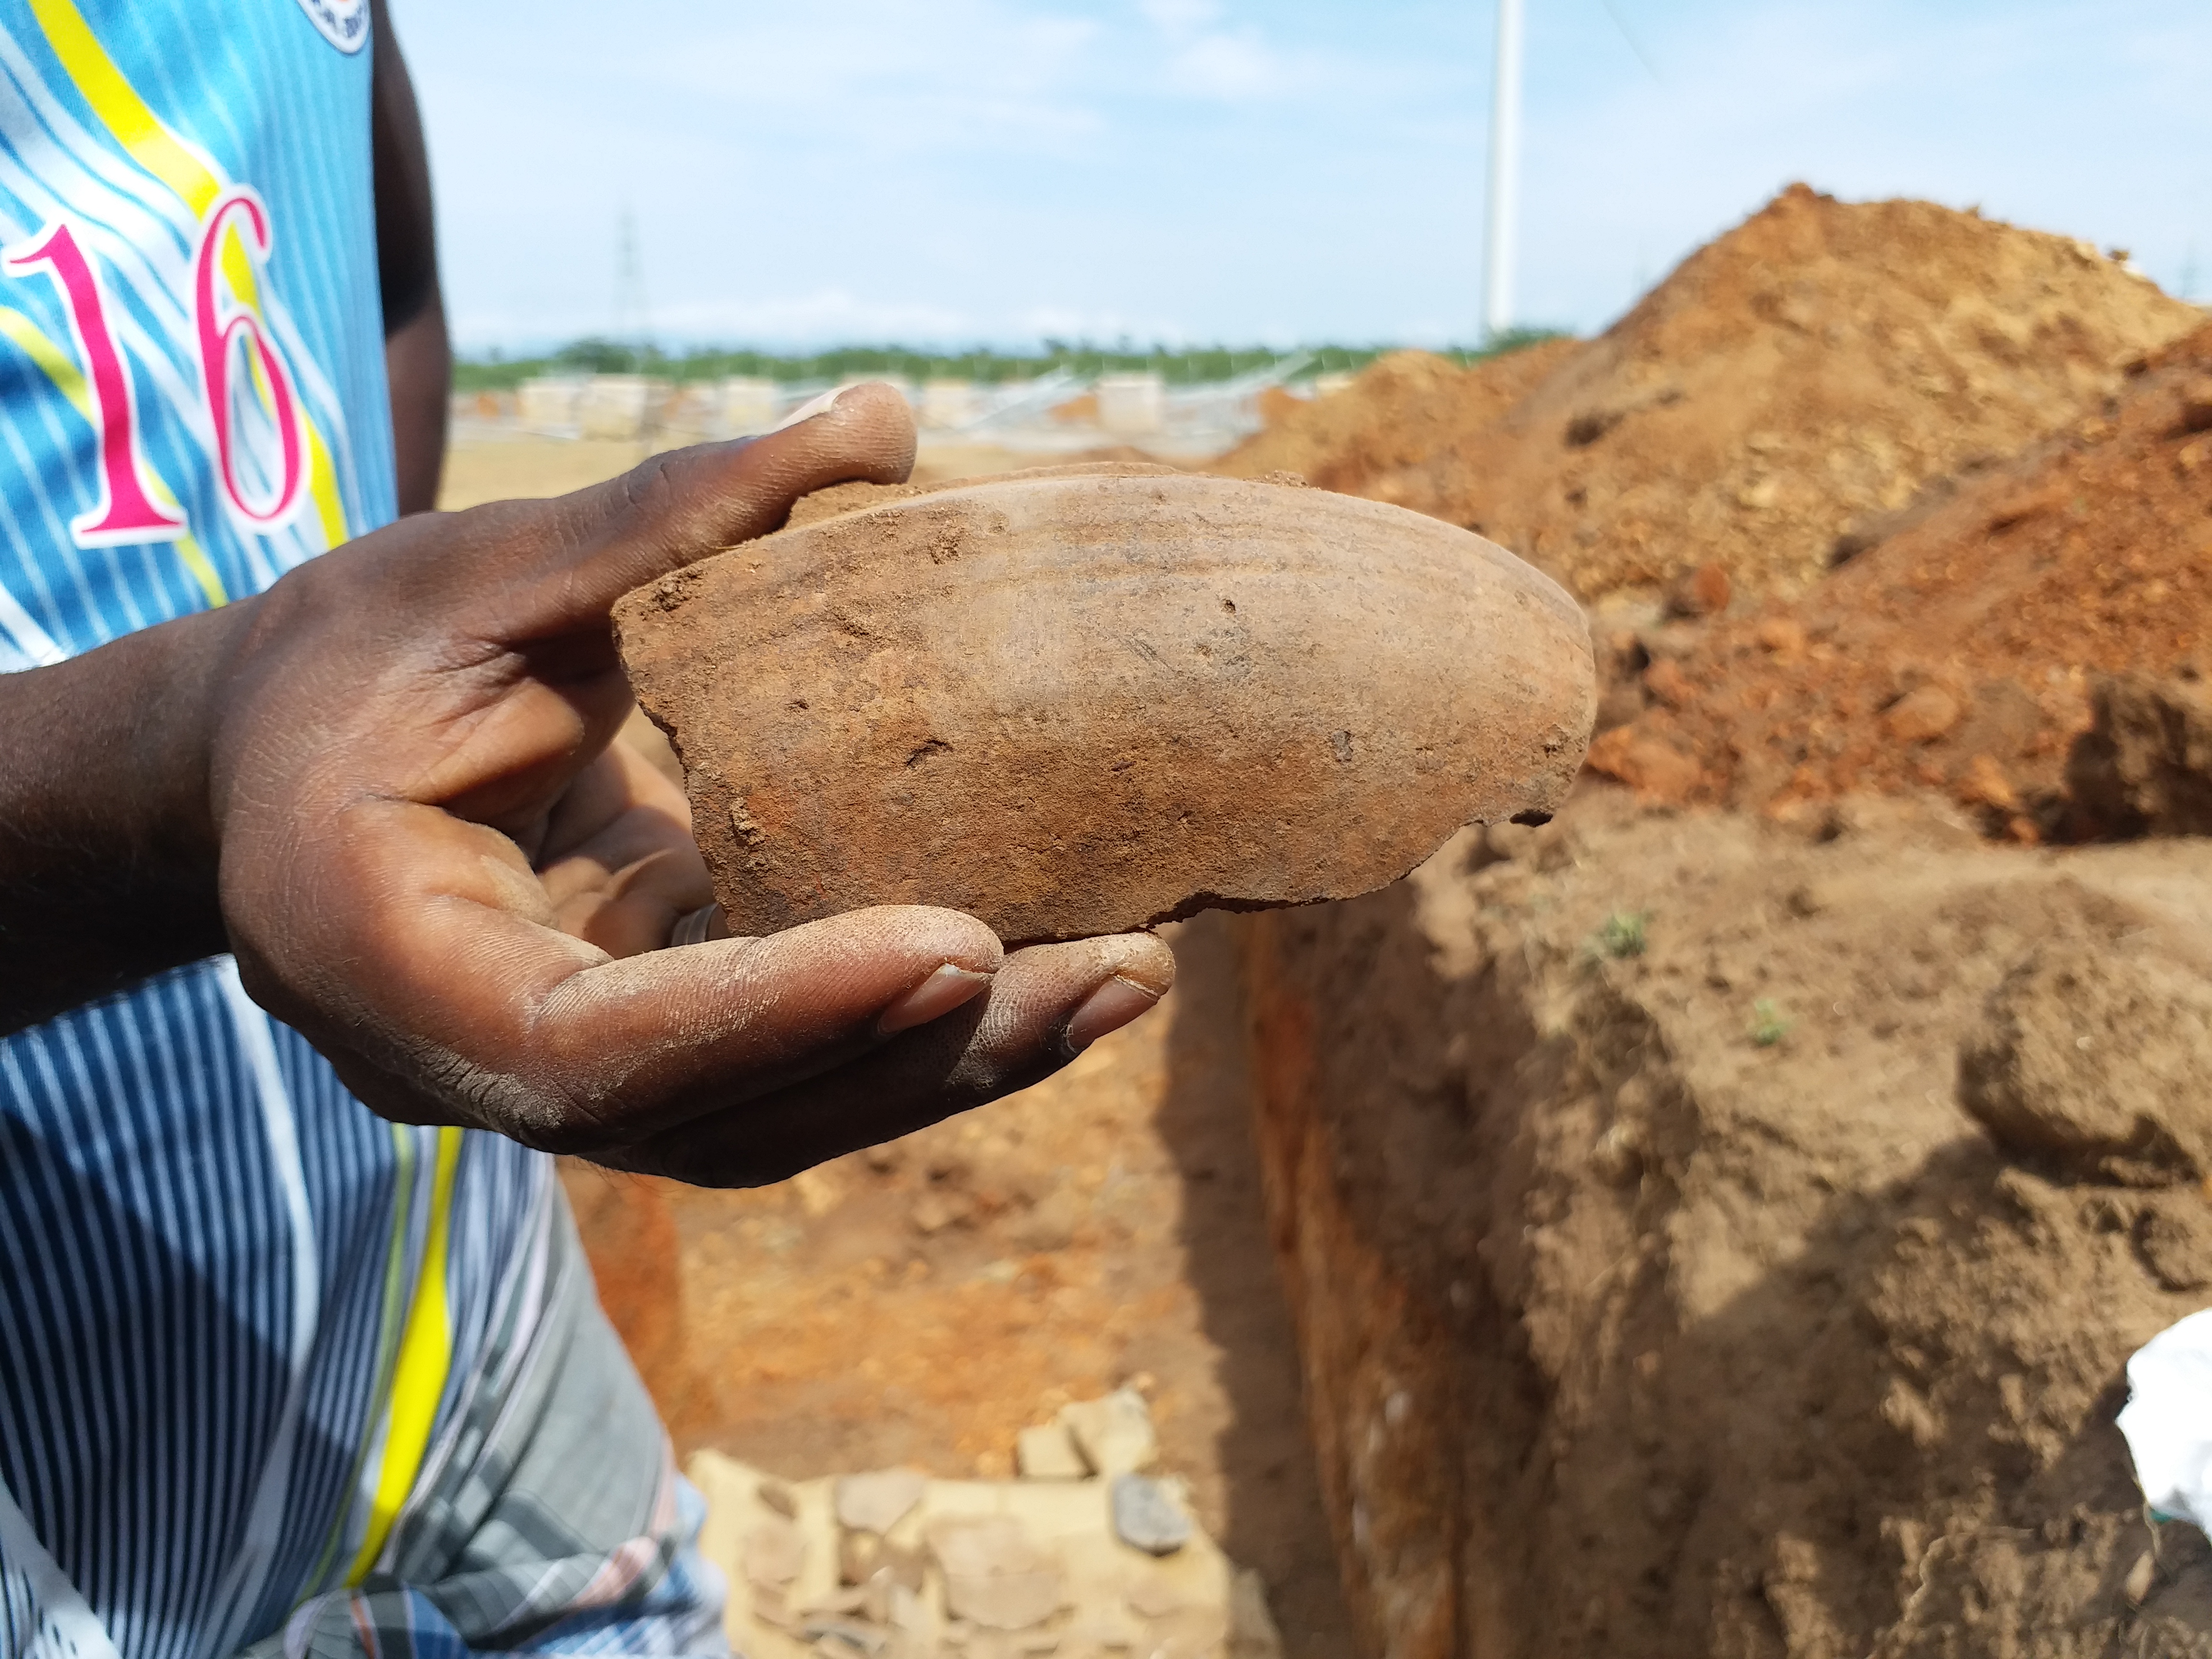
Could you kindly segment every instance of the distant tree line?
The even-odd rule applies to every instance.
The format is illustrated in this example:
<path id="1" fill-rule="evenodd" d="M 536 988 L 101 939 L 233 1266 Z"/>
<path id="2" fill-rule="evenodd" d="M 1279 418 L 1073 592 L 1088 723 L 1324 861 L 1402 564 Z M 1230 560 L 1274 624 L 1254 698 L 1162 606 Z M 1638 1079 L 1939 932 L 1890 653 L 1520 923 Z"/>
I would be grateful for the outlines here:
<path id="1" fill-rule="evenodd" d="M 1155 371 L 1170 386 L 1218 382 L 1270 366 L 1285 354 L 1268 348 L 1213 346 L 1182 350 L 1157 345 L 1146 349 L 1046 339 L 1034 353 L 1005 352 L 986 348 L 963 353 L 919 350 L 896 346 L 854 346 L 799 355 L 720 349 L 693 349 L 677 354 L 592 337 L 539 356 L 507 357 L 496 351 L 459 358 L 453 383 L 461 392 L 510 390 L 528 378 L 563 374 L 643 374 L 684 383 L 748 375 L 786 383 L 838 381 L 896 374 L 918 384 L 934 379 L 956 379 L 988 384 L 1064 371 L 1085 378 L 1109 373 Z M 1299 374 L 1356 373 L 1396 347 L 1327 345 L 1306 349 L 1312 356 Z M 1556 337 L 1557 330 L 1518 329 L 1480 348 L 1451 347 L 1437 353 L 1462 365 Z"/>

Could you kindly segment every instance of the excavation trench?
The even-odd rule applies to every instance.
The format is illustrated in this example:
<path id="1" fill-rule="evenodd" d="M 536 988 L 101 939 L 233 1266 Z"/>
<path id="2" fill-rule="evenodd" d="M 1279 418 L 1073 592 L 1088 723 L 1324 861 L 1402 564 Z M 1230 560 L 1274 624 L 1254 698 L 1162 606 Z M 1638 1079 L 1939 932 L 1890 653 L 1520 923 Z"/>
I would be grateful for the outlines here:
<path id="1" fill-rule="evenodd" d="M 2132 1349 L 2201 1304 L 2212 1278 L 2212 1222 L 2198 1179 L 2059 1164 L 1992 1139 L 1958 1103 L 1959 1054 L 2010 1044 L 2043 1121 L 2084 1135 L 2136 1066 L 2203 1079 L 2212 1057 L 2204 944 L 2212 897 L 2199 843 L 2168 842 L 2040 857 L 1987 848 L 1956 821 L 1892 804 L 1808 836 L 1743 818 L 1642 817 L 1611 791 L 1583 798 L 1547 830 L 1472 833 L 1403 885 L 1358 902 L 1239 921 L 1255 1036 L 1261 1151 L 1272 1224 L 1296 1314 L 1319 1470 L 1363 1652 L 1405 1659 L 1448 1656 L 2200 1653 L 2212 1598 L 2202 1536 L 2171 1523 L 2154 1540 L 2114 1422 Z M 2200 1087 L 2144 1108 L 2187 1145 L 2208 1111 Z M 2087 998 L 2052 986 L 2172 985 L 2171 994 Z M 2054 1073 L 2038 1054 L 2112 1057 Z"/>

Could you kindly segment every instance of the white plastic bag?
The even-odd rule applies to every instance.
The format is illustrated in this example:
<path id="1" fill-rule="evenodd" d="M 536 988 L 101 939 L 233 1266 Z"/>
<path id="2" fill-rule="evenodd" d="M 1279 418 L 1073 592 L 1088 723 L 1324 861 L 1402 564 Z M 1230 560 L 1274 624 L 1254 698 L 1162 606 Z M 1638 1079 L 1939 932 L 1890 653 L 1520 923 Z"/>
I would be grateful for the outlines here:
<path id="1" fill-rule="evenodd" d="M 2158 1334 L 2130 1358 L 2126 1370 L 2131 1396 L 2116 1420 L 2130 1451 L 2139 1484 L 2151 1509 L 2162 1518 L 2187 1520 L 2204 1530 L 2212 1516 L 2212 1310 L 2194 1314 Z"/>

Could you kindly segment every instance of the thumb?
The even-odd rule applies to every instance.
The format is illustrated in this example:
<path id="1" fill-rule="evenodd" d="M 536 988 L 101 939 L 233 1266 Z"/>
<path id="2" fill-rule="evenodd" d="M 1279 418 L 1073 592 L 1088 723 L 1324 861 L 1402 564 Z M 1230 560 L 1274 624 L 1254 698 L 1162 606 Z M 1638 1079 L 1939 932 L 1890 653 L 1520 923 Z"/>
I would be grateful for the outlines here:
<path id="1" fill-rule="evenodd" d="M 669 572 L 781 526 L 794 501 L 815 490 L 843 482 L 899 483 L 910 474 L 915 453 L 915 430 L 906 399 L 888 384 L 864 383 L 842 389 L 817 413 L 763 437 L 695 447 L 653 457 L 623 476 L 539 506 L 556 514 L 552 535 L 541 526 L 514 582 L 499 584 L 497 633 L 513 640 L 539 637 L 604 621 L 616 599 Z"/>

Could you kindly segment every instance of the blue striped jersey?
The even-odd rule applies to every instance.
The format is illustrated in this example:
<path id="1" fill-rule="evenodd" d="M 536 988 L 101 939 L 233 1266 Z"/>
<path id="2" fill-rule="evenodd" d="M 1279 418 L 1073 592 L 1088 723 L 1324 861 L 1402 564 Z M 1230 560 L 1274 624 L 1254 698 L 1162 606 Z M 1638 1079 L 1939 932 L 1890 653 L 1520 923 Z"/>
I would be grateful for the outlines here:
<path id="1" fill-rule="evenodd" d="M 547 1249 L 560 1222 L 548 1162 L 497 1136 L 387 1125 L 348 1096 L 301 1037 L 266 1018 L 219 958 L 0 1042 L 0 1652 L 204 1659 L 268 1636 L 301 1603 L 373 1574 L 410 1498 L 468 1461 L 547 1295 Z M 373 225 L 368 0 L 0 0 L 0 671 L 53 663 L 126 632 L 264 588 L 291 566 L 389 519 L 395 509 Z"/>

